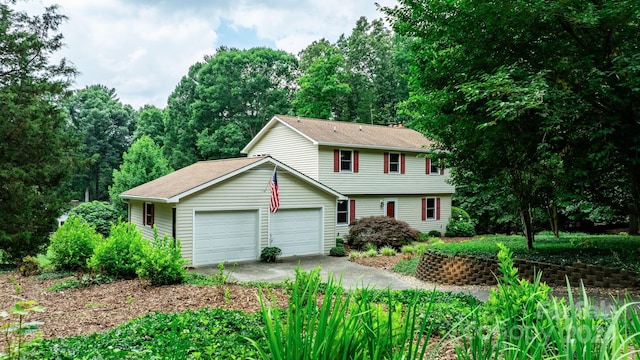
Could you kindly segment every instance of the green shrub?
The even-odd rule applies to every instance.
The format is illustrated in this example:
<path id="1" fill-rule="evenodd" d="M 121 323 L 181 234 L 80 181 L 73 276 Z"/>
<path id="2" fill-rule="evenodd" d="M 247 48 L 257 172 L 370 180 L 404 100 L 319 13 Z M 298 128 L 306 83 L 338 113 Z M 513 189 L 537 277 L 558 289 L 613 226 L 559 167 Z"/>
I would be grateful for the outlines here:
<path id="1" fill-rule="evenodd" d="M 447 224 L 447 229 L 444 236 L 451 237 L 471 237 L 475 235 L 475 230 L 473 224 L 469 222 L 452 220 Z"/>
<path id="2" fill-rule="evenodd" d="M 348 256 L 350 260 L 351 259 L 354 259 L 361 258 L 365 257 L 365 254 L 363 252 L 359 251 L 350 251 Z"/>
<path id="3" fill-rule="evenodd" d="M 365 256 L 370 257 L 376 257 L 378 254 L 377 250 L 373 249 L 371 249 L 365 252 Z"/>
<path id="4" fill-rule="evenodd" d="M 469 214 L 464 210 L 460 208 L 452 206 L 451 209 L 451 220 L 458 221 L 467 222 L 471 222 L 471 220 Z"/>
<path id="5" fill-rule="evenodd" d="M 108 236 L 112 225 L 118 223 L 118 211 L 110 204 L 106 202 L 96 201 L 82 203 L 69 211 L 69 216 L 77 216 L 81 218 L 85 221 L 94 226 L 96 231 L 105 237 Z"/>
<path id="6" fill-rule="evenodd" d="M 390 247 L 386 246 L 380 249 L 380 254 L 384 256 L 395 256 L 397 252 L 396 251 L 396 250 Z"/>
<path id="7" fill-rule="evenodd" d="M 282 251 L 280 248 L 276 247 L 265 247 L 261 252 L 260 256 L 261 260 L 268 263 L 275 262 L 277 261 L 279 256 L 281 255 Z"/>
<path id="8" fill-rule="evenodd" d="M 178 239 L 174 240 L 166 234 L 161 238 L 158 234 L 155 224 L 153 228 L 154 237 L 149 246 L 144 248 L 143 254 L 140 267 L 137 269 L 137 273 L 141 278 L 150 280 L 152 285 L 163 285 L 178 284 L 184 282 L 186 271 L 184 267 L 188 260 L 182 258 L 181 251 L 181 244 Z"/>
<path id="9" fill-rule="evenodd" d="M 413 255 L 415 252 L 415 247 L 411 245 L 406 245 L 401 248 L 401 253 L 406 254 L 408 254 Z"/>
<path id="10" fill-rule="evenodd" d="M 430 247 L 429 244 L 419 244 L 415 246 L 415 253 L 416 255 L 421 256 L 425 254 Z"/>
<path id="11" fill-rule="evenodd" d="M 418 231 L 410 227 L 406 222 L 383 216 L 374 216 L 370 217 L 363 217 L 352 222 L 349 226 L 349 232 L 346 238 L 347 242 L 356 249 L 359 249 L 367 243 L 371 243 L 377 248 L 388 246 L 398 249 L 405 245 L 418 240 Z"/>
<path id="12" fill-rule="evenodd" d="M 133 223 L 122 223 L 112 226 L 109 237 L 96 246 L 94 253 L 89 262 L 89 266 L 94 270 L 116 278 L 131 279 L 136 277 L 136 272 L 140 267 L 145 250 L 149 245 L 148 241 L 144 240 L 141 233 Z"/>
<path id="13" fill-rule="evenodd" d="M 438 238 L 441 237 L 441 232 L 437 230 L 432 230 L 428 232 L 429 239 L 434 237 Z"/>
<path id="14" fill-rule="evenodd" d="M 330 249 L 330 256 L 332 256 L 341 257 L 346 255 L 346 251 L 344 247 L 345 246 L 336 246 Z"/>
<path id="15" fill-rule="evenodd" d="M 336 246 L 344 246 L 344 239 L 340 237 L 336 238 Z"/>
<path id="16" fill-rule="evenodd" d="M 406 260 L 402 260 L 398 262 L 393 266 L 392 270 L 399 273 L 407 275 L 411 275 L 415 274 L 417 267 L 418 264 L 420 260 L 420 257 L 414 257 Z"/>
<path id="17" fill-rule="evenodd" d="M 39 260 L 35 257 L 32 257 L 28 255 L 19 263 L 18 269 L 22 276 L 32 276 L 40 274 L 42 270 Z"/>
<path id="18" fill-rule="evenodd" d="M 365 243 L 361 248 L 361 249 L 363 252 L 367 252 L 372 250 L 376 250 L 377 252 L 377 248 L 374 244 L 370 243 Z"/>
<path id="19" fill-rule="evenodd" d="M 88 272 L 90 273 L 77 273 L 75 277 L 76 278 L 64 280 L 60 282 L 55 283 L 48 288 L 47 287 L 47 291 L 52 292 L 56 292 L 64 290 L 71 289 L 83 288 L 91 286 L 104 284 L 112 282 L 114 280 L 110 276 L 99 274 Z"/>
<path id="20" fill-rule="evenodd" d="M 50 244 L 48 249 L 49 257 L 51 264 L 56 270 L 68 271 L 87 270 L 87 261 L 92 255 L 96 245 L 103 240 L 102 236 L 97 233 L 94 226 L 75 215 L 71 215 L 63 225 L 57 229 L 55 233 L 50 238 Z"/>

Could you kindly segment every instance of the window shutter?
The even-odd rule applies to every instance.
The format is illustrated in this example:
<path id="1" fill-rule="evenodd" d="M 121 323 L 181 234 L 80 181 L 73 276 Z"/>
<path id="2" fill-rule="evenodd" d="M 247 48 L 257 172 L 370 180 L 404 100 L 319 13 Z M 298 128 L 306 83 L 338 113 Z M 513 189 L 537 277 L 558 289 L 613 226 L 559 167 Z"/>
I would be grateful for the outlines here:
<path id="1" fill-rule="evenodd" d="M 426 198 L 422 198 L 422 221 L 425 221 L 426 219 Z"/>
<path id="2" fill-rule="evenodd" d="M 436 220 L 440 220 L 441 216 L 440 215 L 440 208 L 441 200 L 440 198 L 436 198 Z"/>
<path id="3" fill-rule="evenodd" d="M 339 172 L 340 170 L 340 152 L 338 149 L 334 149 L 334 172 Z"/>
<path id="4" fill-rule="evenodd" d="M 426 158 L 425 165 L 425 174 L 430 174 L 431 164 L 431 160 L 430 158 Z"/>
<path id="5" fill-rule="evenodd" d="M 353 172 L 356 173 L 359 171 L 359 151 L 353 151 Z"/>
<path id="6" fill-rule="evenodd" d="M 354 221 L 356 218 L 356 204 L 355 199 L 350 199 L 349 202 L 349 221 L 350 223 Z"/>
<path id="7" fill-rule="evenodd" d="M 403 174 L 405 173 L 405 160 L 406 156 L 403 152 L 400 156 L 400 173 Z"/>
<path id="8" fill-rule="evenodd" d="M 149 209 L 150 211 L 150 218 L 149 225 L 152 226 L 154 225 L 154 208 L 155 208 L 154 204 L 151 204 Z"/>
<path id="9" fill-rule="evenodd" d="M 389 173 L 389 153 L 385 152 L 384 155 L 384 173 L 387 174 Z"/>
<path id="10" fill-rule="evenodd" d="M 143 202 L 142 205 L 142 224 L 143 226 L 147 225 L 146 222 L 146 203 Z"/>

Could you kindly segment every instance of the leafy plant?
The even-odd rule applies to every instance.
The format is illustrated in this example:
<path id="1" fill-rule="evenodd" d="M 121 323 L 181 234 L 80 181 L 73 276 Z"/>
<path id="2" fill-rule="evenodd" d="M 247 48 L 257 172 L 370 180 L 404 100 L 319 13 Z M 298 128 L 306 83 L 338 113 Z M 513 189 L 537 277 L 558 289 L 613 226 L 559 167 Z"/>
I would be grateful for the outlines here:
<path id="1" fill-rule="evenodd" d="M 51 263 L 57 270 L 68 271 L 86 270 L 88 260 L 92 255 L 95 248 L 103 239 L 101 235 L 97 233 L 94 226 L 75 215 L 71 215 L 63 225 L 57 229 L 55 233 L 50 237 L 49 256 Z"/>
<path id="2" fill-rule="evenodd" d="M 437 238 L 441 237 L 441 232 L 437 230 L 432 230 L 428 232 L 428 235 L 431 239 L 431 237 L 439 237 Z"/>
<path id="3" fill-rule="evenodd" d="M 401 260 L 395 264 L 392 268 L 393 271 L 403 274 L 407 275 L 411 275 L 415 274 L 420 258 L 418 257 L 414 257 L 409 259 Z"/>
<path id="4" fill-rule="evenodd" d="M 365 243 L 361 248 L 361 249 L 363 252 L 367 252 L 373 250 L 377 251 L 377 246 L 371 243 Z"/>
<path id="5" fill-rule="evenodd" d="M 4 345 L 4 352 L 0 352 L 0 359 L 18 360 L 22 358 L 25 353 L 28 345 L 35 340 L 27 341 L 25 335 L 39 331 L 39 327 L 42 323 L 37 321 L 25 322 L 25 317 L 29 314 L 35 312 L 41 312 L 45 310 L 42 306 L 38 306 L 36 302 L 31 300 L 19 300 L 7 311 L 0 311 L 0 317 L 3 320 L 0 323 L 0 331 L 3 335 Z"/>
<path id="6" fill-rule="evenodd" d="M 369 250 L 364 253 L 366 255 L 364 256 L 371 257 L 375 257 L 379 254 L 378 253 L 375 249 L 371 249 Z"/>
<path id="7" fill-rule="evenodd" d="M 415 247 L 411 245 L 406 245 L 401 248 L 401 253 L 406 254 L 412 255 L 415 254 Z"/>
<path id="8" fill-rule="evenodd" d="M 466 211 L 461 208 L 453 206 L 451 208 L 451 219 L 457 221 L 467 222 L 471 222 L 471 219 L 469 215 Z"/>
<path id="9" fill-rule="evenodd" d="M 352 251 L 354 250 L 350 251 L 348 256 L 350 260 L 351 259 L 354 259 L 361 258 L 365 257 L 365 253 L 364 253 L 360 251 Z"/>
<path id="10" fill-rule="evenodd" d="M 372 216 L 358 219 L 352 222 L 349 226 L 349 232 L 346 238 L 347 242 L 355 248 L 359 249 L 368 243 L 372 244 L 377 248 L 388 246 L 398 249 L 405 245 L 418 240 L 418 231 L 410 227 L 406 222 L 383 216 Z"/>
<path id="11" fill-rule="evenodd" d="M 80 218 L 84 221 L 93 226 L 95 230 L 104 237 L 108 237 L 111 226 L 118 223 L 118 212 L 116 208 L 109 203 L 100 201 L 94 201 L 82 203 L 69 211 L 69 217 L 75 216 Z"/>
<path id="12" fill-rule="evenodd" d="M 470 237 L 475 235 L 475 231 L 473 223 L 464 221 L 455 220 L 451 219 L 447 225 L 445 236 L 450 237 Z"/>
<path id="13" fill-rule="evenodd" d="M 24 258 L 23 258 L 18 267 L 19 272 L 23 276 L 31 276 L 39 274 L 42 270 L 39 260 L 36 257 L 32 257 L 28 255 Z"/>
<path id="14" fill-rule="evenodd" d="M 52 292 L 56 292 L 69 289 L 83 288 L 91 286 L 104 284 L 109 283 L 113 281 L 112 277 L 106 275 L 89 272 L 87 273 L 76 273 L 75 278 L 57 282 L 50 286 L 46 291 Z"/>
<path id="15" fill-rule="evenodd" d="M 135 278 L 137 269 L 141 267 L 141 261 L 149 244 L 142 236 L 141 232 L 137 229 L 135 224 L 131 223 L 121 223 L 112 226 L 109 237 L 96 246 L 93 256 L 89 259 L 89 266 L 97 271 L 116 278 L 129 279 Z"/>
<path id="16" fill-rule="evenodd" d="M 385 246 L 380 249 L 380 254 L 384 256 L 395 256 L 397 252 L 396 251 L 395 249 L 391 247 Z"/>
<path id="17" fill-rule="evenodd" d="M 279 256 L 281 255 L 282 251 L 280 248 L 276 247 L 265 247 L 261 252 L 260 256 L 261 260 L 268 263 L 275 262 L 277 261 Z"/>
<path id="18" fill-rule="evenodd" d="M 141 278 L 150 280 L 152 285 L 163 285 L 178 284 L 183 282 L 185 277 L 186 271 L 184 267 L 188 260 L 182 258 L 181 249 L 181 244 L 178 238 L 174 240 L 166 234 L 163 238 L 159 236 L 155 224 L 153 227 L 153 239 L 148 247 L 143 247 L 143 253 L 140 266 L 136 272 Z"/>
<path id="19" fill-rule="evenodd" d="M 344 239 L 340 237 L 336 238 L 336 246 L 344 246 Z"/>
<path id="20" fill-rule="evenodd" d="M 346 255 L 346 251 L 344 246 L 336 246 L 330 249 L 330 256 L 332 256 L 341 257 Z"/>

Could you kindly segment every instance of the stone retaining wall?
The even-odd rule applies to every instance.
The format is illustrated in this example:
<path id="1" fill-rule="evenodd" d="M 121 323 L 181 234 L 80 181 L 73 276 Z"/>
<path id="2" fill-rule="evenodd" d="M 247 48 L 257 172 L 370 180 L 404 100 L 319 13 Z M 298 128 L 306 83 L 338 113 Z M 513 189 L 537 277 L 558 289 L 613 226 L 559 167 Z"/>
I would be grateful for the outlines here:
<path id="1" fill-rule="evenodd" d="M 565 275 L 569 280 L 572 286 L 579 286 L 581 279 L 585 287 L 628 288 L 639 288 L 638 273 L 631 271 L 578 263 L 566 266 L 523 260 L 514 260 L 514 265 L 518 270 L 520 278 L 533 279 L 534 269 L 542 272 L 542 281 L 552 286 L 566 286 Z M 417 267 L 415 276 L 420 280 L 442 284 L 463 285 L 496 285 L 496 280 L 494 274 L 499 274 L 496 261 L 464 256 L 456 256 L 452 257 L 433 253 L 427 253 L 421 259 Z"/>

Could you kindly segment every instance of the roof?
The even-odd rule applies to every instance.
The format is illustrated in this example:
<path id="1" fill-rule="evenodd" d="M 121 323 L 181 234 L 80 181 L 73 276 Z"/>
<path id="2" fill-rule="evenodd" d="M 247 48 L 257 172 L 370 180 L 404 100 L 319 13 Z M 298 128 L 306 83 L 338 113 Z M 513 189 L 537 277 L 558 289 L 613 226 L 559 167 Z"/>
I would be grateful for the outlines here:
<path id="1" fill-rule="evenodd" d="M 137 200 L 170 203 L 177 203 L 180 199 L 251 169 L 266 163 L 272 164 L 333 195 L 339 198 L 345 198 L 342 194 L 314 180 L 271 157 L 262 157 L 238 158 L 198 162 L 159 178 L 123 192 L 120 197 L 126 200 Z"/>
<path id="2" fill-rule="evenodd" d="M 366 148 L 423 152 L 429 152 L 432 142 L 419 132 L 405 127 L 395 127 L 326 120 L 280 115 L 275 115 L 271 120 L 249 143 L 241 152 L 248 153 L 250 148 L 255 144 L 274 126 L 279 123 L 283 124 L 303 136 L 316 145 L 353 147 L 358 148 Z"/>

